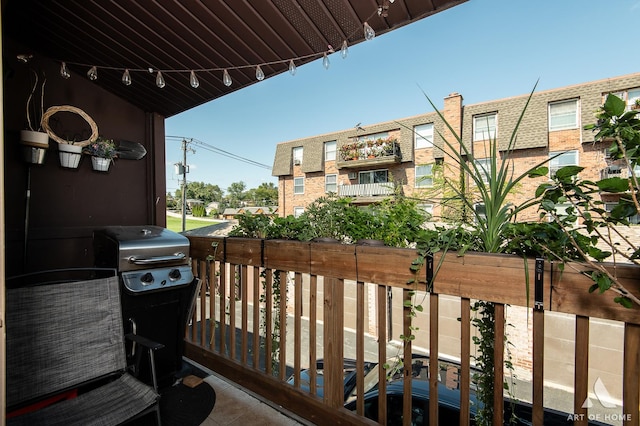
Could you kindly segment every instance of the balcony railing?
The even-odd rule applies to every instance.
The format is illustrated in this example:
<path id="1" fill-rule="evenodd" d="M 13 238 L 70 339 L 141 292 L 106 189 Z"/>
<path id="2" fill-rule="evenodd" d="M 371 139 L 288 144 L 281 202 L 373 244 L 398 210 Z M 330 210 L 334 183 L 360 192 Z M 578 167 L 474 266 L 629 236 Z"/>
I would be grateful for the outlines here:
<path id="1" fill-rule="evenodd" d="M 338 196 L 345 197 L 369 197 L 388 196 L 394 194 L 394 188 L 393 183 L 389 182 L 384 183 L 355 184 L 347 185 L 338 185 Z"/>
<path id="2" fill-rule="evenodd" d="M 593 375 L 605 370 L 603 381 L 610 384 L 614 376 L 620 378 L 620 386 L 607 387 L 612 398 L 623 402 L 610 416 L 638 425 L 640 396 L 640 308 L 626 309 L 614 303 L 611 295 L 588 294 L 591 280 L 582 273 L 582 264 L 560 270 L 555 264 L 512 256 L 469 253 L 460 258 L 456 254 L 434 255 L 433 265 L 440 265 L 430 292 L 423 283 L 432 271 L 428 265 L 420 273 L 420 285 L 406 284 L 415 277 L 409 267 L 416 254 L 414 250 L 383 247 L 235 238 L 190 237 L 194 273 L 204 281 L 186 338 L 186 356 L 269 400 L 317 424 L 371 424 L 364 416 L 363 374 L 356 375 L 357 409 L 353 412 L 344 408 L 343 359 L 355 358 L 357 371 L 363 372 L 365 360 L 383 364 L 396 354 L 406 359 L 419 348 L 427 349 L 431 356 L 447 354 L 461 359 L 459 379 L 461 424 L 469 424 L 470 407 L 473 320 L 470 308 L 474 299 L 495 302 L 496 315 L 495 365 L 502 365 L 505 355 L 503 337 L 513 309 L 525 312 L 517 329 L 532 346 L 524 364 L 529 361 L 533 425 L 542 425 L 545 399 L 548 382 L 556 380 L 556 375 L 569 374 L 571 398 L 567 410 L 580 425 L 600 412 L 584 407 L 593 384 Z M 429 363 L 430 379 L 429 424 L 438 425 L 438 362 Z M 299 374 L 307 367 L 313 384 L 317 375 L 316 360 L 324 358 L 324 394 L 320 398 L 314 385 L 303 391 Z M 614 271 L 627 287 L 638 294 L 640 286 L 640 268 L 618 264 Z M 407 425 L 411 417 L 411 365 L 405 365 L 403 416 Z M 402 334 L 416 338 L 402 340 L 399 354 L 389 352 L 387 341 Z M 495 397 L 493 424 L 503 424 L 503 397 Z M 619 346 L 619 354 L 599 361 L 592 356 L 597 346 L 609 351 Z M 497 396 L 504 393 L 504 369 L 496 369 L 494 384 Z M 379 394 L 386 394 L 385 370 L 379 369 Z M 378 407 L 379 419 L 385 419 L 388 407 L 383 397 Z M 409 312 L 417 297 L 425 308 L 423 312 Z M 294 384 L 286 383 L 291 375 Z"/>

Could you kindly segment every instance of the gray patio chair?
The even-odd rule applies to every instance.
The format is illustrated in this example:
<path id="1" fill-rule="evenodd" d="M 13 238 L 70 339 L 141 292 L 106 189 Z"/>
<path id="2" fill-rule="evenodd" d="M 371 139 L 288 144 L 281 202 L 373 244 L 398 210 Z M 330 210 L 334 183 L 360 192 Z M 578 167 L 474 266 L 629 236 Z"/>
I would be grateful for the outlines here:
<path id="1" fill-rule="evenodd" d="M 155 411 L 157 423 L 160 424 L 159 395 L 156 389 L 143 383 L 127 372 L 118 276 L 71 282 L 55 282 L 39 285 L 13 287 L 10 279 L 6 293 L 7 371 L 7 425 L 118 425 Z M 77 392 L 77 397 L 60 401 L 34 411 L 28 408 L 39 402 L 72 390 Z M 154 351 L 163 346 L 144 339 L 136 339 L 136 343 L 147 346 L 152 360 Z M 13 417 L 12 410 L 26 408 L 27 413 Z"/>

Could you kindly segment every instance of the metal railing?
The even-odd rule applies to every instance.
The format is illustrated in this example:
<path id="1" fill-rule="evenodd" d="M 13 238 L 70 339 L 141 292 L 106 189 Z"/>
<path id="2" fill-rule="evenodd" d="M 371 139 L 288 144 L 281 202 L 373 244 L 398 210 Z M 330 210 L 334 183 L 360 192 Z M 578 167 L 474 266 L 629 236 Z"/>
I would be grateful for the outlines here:
<path id="1" fill-rule="evenodd" d="M 393 183 L 389 182 L 383 183 L 374 183 L 362 184 L 340 185 L 338 187 L 338 195 L 344 197 L 362 197 L 385 196 L 392 195 L 394 192 Z"/>

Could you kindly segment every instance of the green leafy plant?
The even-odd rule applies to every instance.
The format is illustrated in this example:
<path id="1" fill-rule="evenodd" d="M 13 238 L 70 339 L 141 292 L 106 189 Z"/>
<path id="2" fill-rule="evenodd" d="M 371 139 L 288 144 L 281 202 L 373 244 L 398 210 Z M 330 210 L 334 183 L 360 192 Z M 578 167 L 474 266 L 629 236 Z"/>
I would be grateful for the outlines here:
<path id="1" fill-rule="evenodd" d="M 83 153 L 93 156 L 103 158 L 110 159 L 114 159 L 117 155 L 116 145 L 112 139 L 102 138 L 104 137 L 99 137 L 95 142 L 91 143 L 83 148 Z"/>
<path id="2" fill-rule="evenodd" d="M 197 217 L 205 217 L 206 215 L 206 209 L 204 205 L 198 204 L 196 205 L 195 205 L 191 208 L 192 212 L 192 216 Z"/>
<path id="3" fill-rule="evenodd" d="M 516 147 L 518 131 L 535 90 L 535 85 L 525 104 L 507 143 L 500 148 L 495 135 L 487 141 L 488 162 L 478 163 L 473 153 L 427 95 L 423 92 L 425 96 L 453 137 L 453 141 L 448 140 L 441 132 L 436 129 L 445 146 L 444 153 L 457 169 L 458 180 L 450 179 L 444 172 L 443 191 L 451 191 L 454 195 L 448 200 L 456 202 L 463 213 L 459 215 L 465 222 L 463 227 L 454 228 L 456 232 L 448 236 L 463 238 L 461 242 L 450 241 L 443 247 L 445 251 L 455 247 L 459 253 L 469 249 L 492 253 L 504 252 L 507 247 L 505 236 L 508 229 L 516 221 L 518 214 L 524 210 L 536 205 L 537 200 L 529 200 L 517 206 L 510 202 L 510 197 L 522 180 L 528 177 L 546 176 L 548 169 L 542 166 L 549 160 L 541 161 L 520 174 L 515 174 L 511 157 Z M 496 319 L 494 306 L 491 302 L 478 301 L 473 306 L 478 316 L 472 322 L 479 332 L 476 342 L 478 353 L 476 359 L 487 367 L 475 377 L 478 399 L 485 408 L 477 415 L 476 420 L 479 425 L 488 425 L 492 423 L 494 392 L 493 384 L 494 370 L 494 361 L 493 345 L 496 337 L 493 333 Z M 424 262 L 424 257 L 435 251 L 429 251 L 440 248 L 431 241 L 418 242 L 423 249 L 419 252 L 420 257 L 411 265 L 414 270 L 419 269 Z M 483 204 L 484 211 L 475 208 L 476 204 Z M 504 342 L 508 341 L 505 335 Z"/>
<path id="4" fill-rule="evenodd" d="M 629 225 L 629 219 L 640 212 L 638 179 L 636 172 L 640 151 L 640 121 L 637 116 L 639 111 L 626 111 L 626 102 L 611 93 L 596 115 L 598 120 L 596 124 L 589 124 L 584 128 L 596 131 L 595 142 L 612 142 L 608 149 L 611 159 L 622 163 L 628 177 L 609 177 L 596 181 L 582 179 L 579 174 L 585 168 L 577 166 L 566 166 L 557 171 L 552 181 L 539 185 L 535 196 L 541 197 L 540 209 L 542 217 L 550 217 L 560 228 L 568 245 L 592 270 L 582 272 L 591 277 L 594 283 L 588 291 L 602 293 L 610 290 L 615 293 L 614 301 L 626 307 L 640 304 L 640 299 L 626 288 L 613 272 L 603 266 L 602 261 L 611 259 L 615 265 L 620 259 L 639 265 L 640 249 L 633 239 L 624 234 L 624 228 Z M 602 200 L 602 194 L 618 194 L 619 202 L 613 210 L 607 211 Z M 554 258 L 565 261 L 567 253 L 561 250 L 548 250 Z"/>

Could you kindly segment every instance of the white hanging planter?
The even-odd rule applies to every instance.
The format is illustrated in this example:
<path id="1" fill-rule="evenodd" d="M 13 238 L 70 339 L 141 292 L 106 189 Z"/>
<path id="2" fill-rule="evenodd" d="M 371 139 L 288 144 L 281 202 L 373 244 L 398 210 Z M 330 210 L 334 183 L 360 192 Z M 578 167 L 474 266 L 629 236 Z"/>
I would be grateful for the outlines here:
<path id="1" fill-rule="evenodd" d="M 82 146 L 68 144 L 64 144 L 58 143 L 59 153 L 60 166 L 67 168 L 77 168 L 79 164 L 81 158 L 82 152 Z"/>
<path id="2" fill-rule="evenodd" d="M 97 171 L 106 172 L 108 171 L 112 160 L 107 158 L 93 156 L 91 157 L 93 170 Z"/>
<path id="3" fill-rule="evenodd" d="M 26 162 L 34 164 L 43 164 L 45 159 L 46 152 L 49 146 L 49 137 L 48 133 L 29 130 L 22 130 L 20 134 L 20 141 L 22 145 L 23 157 Z"/>

